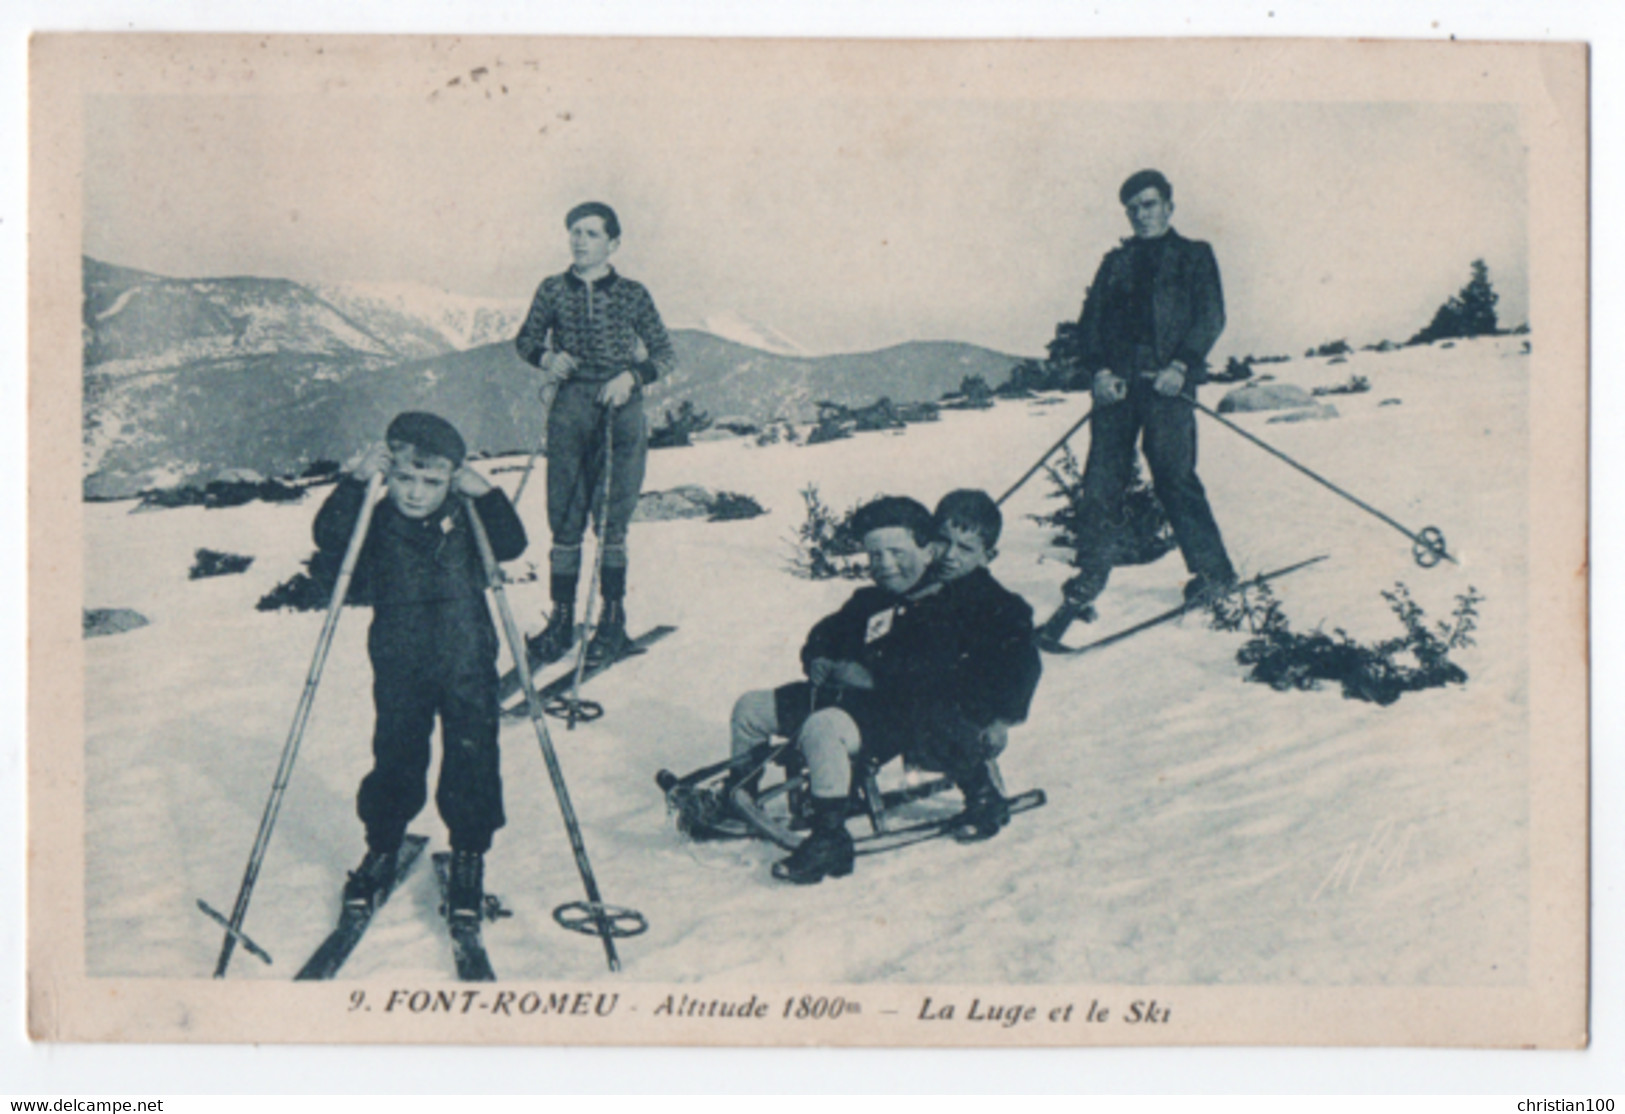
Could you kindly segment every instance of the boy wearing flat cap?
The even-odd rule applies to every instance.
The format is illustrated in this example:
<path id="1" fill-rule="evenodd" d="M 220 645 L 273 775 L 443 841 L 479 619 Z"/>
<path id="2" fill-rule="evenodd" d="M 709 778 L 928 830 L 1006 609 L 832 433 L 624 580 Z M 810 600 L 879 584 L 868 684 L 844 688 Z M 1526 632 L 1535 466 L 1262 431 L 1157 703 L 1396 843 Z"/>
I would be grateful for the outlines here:
<path id="1" fill-rule="evenodd" d="M 452 855 L 448 910 L 453 917 L 479 917 L 483 900 L 483 855 L 505 821 L 499 763 L 498 642 L 485 596 L 488 581 L 463 497 L 477 509 L 498 560 L 513 560 L 527 547 L 525 531 L 506 495 L 464 464 L 465 441 L 450 423 L 433 414 L 407 411 L 390 423 L 384 441 L 368 448 L 323 504 L 313 527 L 318 550 L 330 561 L 344 554 L 361 511 L 369 479 L 377 473 L 386 476 L 386 496 L 377 507 L 356 565 L 352 591 L 374 607 L 367 645 L 374 673 L 374 766 L 361 783 L 356 808 L 366 830 L 367 854 L 344 888 L 346 906 L 373 907 L 386 897 L 407 825 L 426 804 L 432 733 L 437 716 L 442 727 L 442 758 L 435 803 L 449 831 Z"/>

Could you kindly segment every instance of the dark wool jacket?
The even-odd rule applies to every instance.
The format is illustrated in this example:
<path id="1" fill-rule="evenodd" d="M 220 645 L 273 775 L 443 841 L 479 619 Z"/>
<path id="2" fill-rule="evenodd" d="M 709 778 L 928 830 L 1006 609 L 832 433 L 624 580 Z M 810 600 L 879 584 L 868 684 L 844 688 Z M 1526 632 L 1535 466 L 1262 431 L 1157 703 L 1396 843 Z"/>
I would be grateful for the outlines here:
<path id="1" fill-rule="evenodd" d="M 570 354 L 578 365 L 571 378 L 603 383 L 625 370 L 632 370 L 644 386 L 676 369 L 676 354 L 651 296 L 644 286 L 613 271 L 590 284 L 570 270 L 544 279 L 536 293 L 528 315 L 515 341 L 519 355 L 533 366 L 539 366 L 551 336 L 553 350 Z M 639 360 L 638 341 L 647 352 L 647 360 Z"/>
<path id="2" fill-rule="evenodd" d="M 1087 293 L 1079 321 L 1078 342 L 1084 368 L 1091 374 L 1106 367 L 1121 375 L 1163 368 L 1177 358 L 1187 366 L 1187 392 L 1205 379 L 1206 358 L 1226 324 L 1219 273 L 1212 249 L 1206 242 L 1185 239 L 1171 229 L 1152 243 L 1138 243 L 1129 238 L 1105 256 Z M 1145 305 L 1136 303 L 1134 252 L 1152 251 L 1151 307 L 1153 364 L 1149 368 L 1134 354 L 1136 346 L 1144 343 L 1135 325 L 1144 321 Z"/>
<path id="3" fill-rule="evenodd" d="M 368 646 L 375 664 L 440 669 L 495 660 L 497 641 L 485 595 L 488 582 L 462 498 L 453 492 L 437 512 L 420 521 L 405 517 L 386 496 L 376 507 L 355 570 L 351 598 L 368 601 L 375 610 Z M 316 516 L 313 531 L 320 554 L 335 571 L 347 547 L 365 497 L 366 485 L 348 475 L 335 487 Z M 505 493 L 496 488 L 474 501 L 499 562 L 515 559 L 527 548 L 526 532 Z"/>
<path id="4" fill-rule="evenodd" d="M 997 718 L 1013 724 L 1025 720 L 1042 667 L 1033 640 L 1032 609 L 1021 597 L 1000 586 L 985 568 L 948 583 L 930 580 L 902 598 L 872 585 L 858 590 L 840 610 L 815 624 L 801 653 L 804 667 L 817 657 L 859 662 L 876 681 L 871 693 L 845 693 L 838 703 L 852 712 L 864 734 L 864 750 L 879 760 L 929 744 L 951 718 L 982 728 Z"/>

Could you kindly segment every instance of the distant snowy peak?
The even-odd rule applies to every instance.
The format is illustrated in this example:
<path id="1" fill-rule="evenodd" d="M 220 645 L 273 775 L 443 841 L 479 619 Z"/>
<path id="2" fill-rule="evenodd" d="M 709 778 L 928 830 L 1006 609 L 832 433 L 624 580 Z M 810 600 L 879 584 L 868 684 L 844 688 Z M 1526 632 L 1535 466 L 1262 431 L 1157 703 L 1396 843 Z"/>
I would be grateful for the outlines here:
<path id="1" fill-rule="evenodd" d="M 472 297 L 409 282 L 353 282 L 315 286 L 316 293 L 343 313 L 373 331 L 404 339 L 417 357 L 460 351 L 514 337 L 528 309 L 528 300 Z"/>
<path id="2" fill-rule="evenodd" d="M 698 326 L 701 330 L 730 341 L 777 355 L 797 357 L 804 357 L 810 354 L 805 348 L 773 328 L 750 320 L 730 309 L 707 315 Z"/>
<path id="3" fill-rule="evenodd" d="M 353 321 L 306 288 L 285 280 L 248 278 L 177 279 L 104 264 L 86 258 L 83 320 L 84 364 L 103 375 L 118 376 L 151 372 L 207 360 L 223 360 L 292 351 L 331 356 L 392 358 L 398 355 L 385 339 Z"/>

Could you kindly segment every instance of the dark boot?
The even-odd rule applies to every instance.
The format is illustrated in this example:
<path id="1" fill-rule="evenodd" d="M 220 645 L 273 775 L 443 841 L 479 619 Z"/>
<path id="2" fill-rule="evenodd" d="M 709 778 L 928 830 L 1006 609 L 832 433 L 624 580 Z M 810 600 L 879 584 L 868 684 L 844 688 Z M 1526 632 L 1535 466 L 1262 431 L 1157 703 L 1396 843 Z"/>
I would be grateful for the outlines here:
<path id="1" fill-rule="evenodd" d="M 447 915 L 452 918 L 467 918 L 478 920 L 482 913 L 484 902 L 483 879 L 483 855 L 479 852 L 454 850 L 451 857 L 449 882 L 447 892 Z"/>
<path id="2" fill-rule="evenodd" d="M 595 666 L 615 661 L 625 655 L 630 645 L 626 630 L 626 615 L 623 599 L 605 599 L 596 628 L 587 648 L 587 658 L 589 665 Z"/>
<path id="3" fill-rule="evenodd" d="M 986 764 L 981 763 L 955 778 L 965 796 L 965 807 L 959 816 L 954 818 L 954 838 L 961 842 L 973 842 L 993 838 L 1010 820 L 1010 811 L 1008 802 L 992 779 Z"/>
<path id="4" fill-rule="evenodd" d="M 568 653 L 575 643 L 575 619 L 573 602 L 557 601 L 545 629 L 539 634 L 528 639 L 526 643 L 527 656 L 532 669 L 558 661 Z"/>
<path id="5" fill-rule="evenodd" d="M 388 897 L 395 875 L 398 849 L 388 851 L 368 850 L 357 870 L 349 872 L 343 891 L 343 903 L 347 908 L 373 910 Z"/>
<path id="6" fill-rule="evenodd" d="M 847 800 L 812 797 L 812 831 L 795 851 L 772 867 L 772 873 L 775 878 L 797 884 L 815 884 L 827 877 L 843 877 L 852 873 L 855 853 L 852 839 L 846 827 Z"/>

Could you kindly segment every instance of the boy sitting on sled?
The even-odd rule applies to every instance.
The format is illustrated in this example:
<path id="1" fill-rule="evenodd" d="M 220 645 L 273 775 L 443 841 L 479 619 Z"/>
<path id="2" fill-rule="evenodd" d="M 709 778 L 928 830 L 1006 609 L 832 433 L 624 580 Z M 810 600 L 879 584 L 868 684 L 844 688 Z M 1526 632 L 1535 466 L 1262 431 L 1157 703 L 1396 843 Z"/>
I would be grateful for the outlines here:
<path id="1" fill-rule="evenodd" d="M 452 855 L 448 903 L 450 915 L 479 917 L 483 900 L 483 856 L 505 820 L 499 764 L 498 643 L 485 596 L 487 579 L 464 501 L 451 495 L 469 496 L 486 527 L 498 561 L 515 559 L 526 549 L 526 533 L 506 495 L 463 464 L 466 445 L 455 428 L 437 415 L 407 411 L 390 423 L 385 442 L 371 446 L 332 492 L 316 517 L 313 533 L 320 552 L 335 559 L 344 552 L 359 515 L 370 477 L 385 474 L 387 495 L 376 510 L 356 565 L 354 590 L 375 608 L 367 645 L 374 673 L 374 767 L 361 783 L 356 808 L 366 830 L 367 854 L 344 888 L 345 905 L 372 907 L 386 897 L 406 828 L 426 803 L 431 734 L 437 714 L 441 721 L 443 753 L 435 802 L 449 831 Z"/>
<path id="2" fill-rule="evenodd" d="M 1003 522 L 996 506 L 984 491 L 955 491 L 943 499 L 934 517 L 912 498 L 882 497 L 857 510 L 851 525 L 864 544 L 874 585 L 859 589 L 841 609 L 813 626 L 801 654 L 808 680 L 743 695 L 733 708 L 732 753 L 742 755 L 779 734 L 794 741 L 806 765 L 810 783 L 810 836 L 772 871 L 781 879 L 805 885 L 852 872 L 854 845 L 845 825 L 855 758 L 877 767 L 900 754 L 951 777 L 963 791 L 966 805 L 955 826 L 958 839 L 990 839 L 1008 822 L 1009 810 L 988 763 L 1005 748 L 1008 726 L 1024 719 L 1042 667 L 1032 641 L 1032 610 L 1023 600 L 999 585 L 987 570 Z"/>

